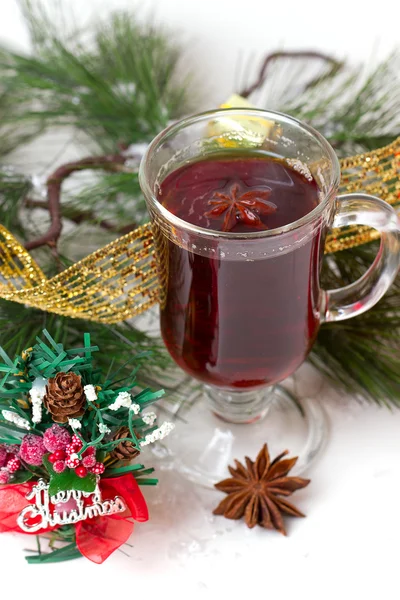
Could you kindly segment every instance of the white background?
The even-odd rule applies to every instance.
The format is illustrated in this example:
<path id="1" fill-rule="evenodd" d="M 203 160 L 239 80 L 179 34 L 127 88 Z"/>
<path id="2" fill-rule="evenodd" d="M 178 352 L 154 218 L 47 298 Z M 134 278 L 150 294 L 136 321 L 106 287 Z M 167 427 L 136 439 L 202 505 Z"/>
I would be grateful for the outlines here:
<path id="1" fill-rule="evenodd" d="M 20 535 L 0 537 L 0 597 L 53 598 L 205 598 L 327 599 L 357 600 L 363 598 L 399 599 L 400 477 L 400 413 L 361 405 L 320 386 L 319 377 L 305 369 L 306 393 L 318 395 L 327 407 L 331 420 L 331 433 L 327 451 L 309 474 L 313 484 L 297 494 L 297 504 L 308 515 L 307 519 L 290 521 L 288 538 L 258 530 L 248 531 L 243 524 L 212 517 L 210 512 L 221 496 L 201 490 L 184 481 L 174 471 L 160 470 L 160 487 L 145 490 L 152 518 L 151 523 L 138 525 L 127 556 L 118 552 L 100 568 L 83 560 L 44 567 L 27 567 L 23 557 L 23 547 L 33 547 L 33 541 Z M 235 69 L 240 54 L 259 56 L 278 47 L 322 49 L 356 61 L 374 60 L 393 49 L 399 39 L 399 10 L 397 1 L 370 3 L 348 0 L 344 2 L 256 0 L 142 0 L 140 10 L 143 15 L 153 12 L 157 19 L 176 29 L 182 42 L 189 47 L 188 61 L 195 66 L 212 102 L 221 102 L 235 87 Z M 15 0 L 0 0 L 0 38 L 22 49 L 28 49 L 28 40 Z M 111 8 L 135 6 L 135 2 L 125 0 L 70 0 L 77 22 L 85 22 L 90 15 L 105 16 Z M 200 427 L 194 434 L 201 435 Z"/>
<path id="2" fill-rule="evenodd" d="M 63 0 L 62 5 L 73 14 L 79 24 L 87 23 L 91 17 L 100 18 L 106 17 L 110 10 L 136 6 L 140 17 L 152 16 L 172 29 L 188 50 L 188 59 L 198 72 L 200 81 L 206 86 L 208 97 L 219 103 L 234 89 L 237 78 L 235 72 L 239 65 L 240 56 L 244 59 L 259 58 L 268 51 L 278 49 L 317 49 L 332 53 L 340 58 L 349 58 L 355 61 L 373 61 L 388 54 L 400 40 L 399 26 L 400 8 L 397 0 L 384 0 L 380 2 L 370 2 L 357 0 L 218 0 L 109 0 Z M 18 0 L 0 0 L 0 37 L 20 48 L 28 48 L 28 39 L 18 8 Z M 59 5 L 59 0 L 44 0 L 44 6 L 53 7 Z"/>

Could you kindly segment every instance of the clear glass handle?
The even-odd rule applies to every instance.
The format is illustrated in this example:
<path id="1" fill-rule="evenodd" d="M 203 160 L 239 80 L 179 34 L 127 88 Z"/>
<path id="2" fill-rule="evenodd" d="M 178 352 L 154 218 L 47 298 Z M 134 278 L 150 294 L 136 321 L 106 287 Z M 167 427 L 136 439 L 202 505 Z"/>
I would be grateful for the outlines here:
<path id="1" fill-rule="evenodd" d="M 337 228 L 356 225 L 365 225 L 378 230 L 381 234 L 381 244 L 377 255 L 373 263 L 363 276 L 353 283 L 342 288 L 325 291 L 325 311 L 322 311 L 322 322 L 329 322 L 343 320 L 356 316 L 368 310 L 377 303 L 386 292 L 395 278 L 400 264 L 400 226 L 398 217 L 390 205 L 374 196 L 359 193 L 339 196 L 337 200 L 338 204 L 332 227 Z"/>

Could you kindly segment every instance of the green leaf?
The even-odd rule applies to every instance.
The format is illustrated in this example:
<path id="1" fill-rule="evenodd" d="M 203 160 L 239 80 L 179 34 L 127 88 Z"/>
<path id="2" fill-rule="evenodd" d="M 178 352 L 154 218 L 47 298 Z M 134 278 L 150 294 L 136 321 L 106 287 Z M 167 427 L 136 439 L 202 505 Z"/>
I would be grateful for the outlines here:
<path id="1" fill-rule="evenodd" d="M 54 473 L 50 478 L 49 493 L 50 496 L 56 495 L 59 491 L 76 490 L 87 492 L 94 492 L 96 485 L 96 476 L 91 473 L 82 479 L 71 469 L 67 469 L 62 473 L 58 474 Z"/>
<path id="2" fill-rule="evenodd" d="M 14 484 L 19 484 L 24 483 L 30 480 L 35 476 L 32 472 L 24 470 L 25 471 L 17 471 L 13 476 L 11 483 Z"/>
<path id="3" fill-rule="evenodd" d="M 102 463 L 104 462 L 107 455 L 107 453 L 101 450 L 97 450 L 96 455 L 96 457 L 97 461 Z"/>
<path id="4" fill-rule="evenodd" d="M 48 459 L 48 458 L 50 454 L 49 452 L 48 454 L 44 455 L 42 460 L 43 464 L 50 476 L 55 475 L 52 465 Z"/>

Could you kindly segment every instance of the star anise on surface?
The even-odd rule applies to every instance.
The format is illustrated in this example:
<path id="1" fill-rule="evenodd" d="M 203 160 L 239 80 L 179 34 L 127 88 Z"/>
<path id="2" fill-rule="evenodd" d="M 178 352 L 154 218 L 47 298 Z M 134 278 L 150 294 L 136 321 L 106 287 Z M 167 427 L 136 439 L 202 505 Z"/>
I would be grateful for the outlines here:
<path id="1" fill-rule="evenodd" d="M 239 193 L 239 184 L 234 184 L 230 189 L 228 193 L 219 192 L 215 192 L 213 196 L 207 203 L 214 208 L 204 214 L 208 217 L 217 217 L 225 213 L 225 215 L 222 227 L 222 231 L 229 231 L 240 221 L 257 229 L 268 229 L 261 220 L 259 215 L 267 215 L 275 212 L 277 208 L 276 205 L 268 200 L 272 190 L 250 190 L 243 193 Z"/>
<path id="2" fill-rule="evenodd" d="M 274 529 L 286 536 L 286 532 L 283 521 L 283 514 L 299 517 L 306 516 L 284 498 L 291 495 L 295 491 L 308 485 L 311 480 L 288 476 L 289 472 L 297 462 L 297 457 L 281 460 L 289 453 L 285 450 L 271 462 L 266 443 L 259 453 L 255 462 L 245 456 L 246 467 L 235 459 L 236 468 L 228 467 L 232 477 L 215 484 L 217 489 L 228 494 L 212 513 L 216 515 L 222 515 L 229 519 L 239 519 L 243 517 L 248 527 L 252 528 L 257 524 L 268 529 Z"/>

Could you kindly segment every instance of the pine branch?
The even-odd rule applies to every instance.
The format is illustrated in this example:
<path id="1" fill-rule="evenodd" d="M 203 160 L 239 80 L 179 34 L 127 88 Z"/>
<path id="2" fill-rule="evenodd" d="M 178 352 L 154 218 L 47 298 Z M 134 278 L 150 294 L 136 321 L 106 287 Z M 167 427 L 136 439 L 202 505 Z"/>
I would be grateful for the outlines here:
<path id="1" fill-rule="evenodd" d="M 1 141 L 0 152 L 0 159 L 6 156 L 23 144 L 28 142 L 40 134 L 43 129 L 42 123 L 38 120 L 25 125 L 22 129 L 15 121 L 18 111 L 18 105 L 16 105 L 13 93 L 8 89 L 7 82 L 2 79 L 0 70 L 0 137 Z"/>
<path id="2" fill-rule="evenodd" d="M 109 365 L 110 356 L 114 357 L 116 369 L 134 355 L 145 353 L 146 367 L 141 374 L 145 375 L 154 367 L 163 368 L 170 364 L 168 356 L 159 339 L 151 337 L 145 333 L 140 331 L 128 323 L 123 323 L 113 327 L 101 324 L 63 317 L 29 308 L 21 309 L 20 305 L 0 299 L 0 344 L 9 355 L 19 354 L 25 349 L 33 344 L 36 338 L 40 336 L 43 329 L 50 331 L 57 342 L 69 347 L 77 347 L 81 345 L 83 332 L 88 332 L 100 347 L 106 348 L 107 352 L 97 356 L 99 367 L 107 369 Z"/>
<path id="3" fill-rule="evenodd" d="M 399 276 L 389 291 L 377 305 L 367 312 L 350 320 L 323 325 L 321 329 L 316 343 L 309 357 L 310 362 L 344 391 L 380 404 L 400 406 L 400 278 Z M 339 252 L 329 257 L 329 263 L 324 266 L 323 283 L 325 288 L 333 288 L 349 284 L 362 275 L 372 262 L 378 250 L 376 242 L 353 249 Z"/>
<path id="4" fill-rule="evenodd" d="M 111 156 L 89 157 L 61 167 L 48 180 L 47 200 L 37 198 L 28 181 L 6 173 L 0 175 L 0 221 L 24 241 L 32 236 L 31 216 L 34 210 L 46 208 L 50 214 L 50 229 L 27 243 L 29 249 L 45 244 L 53 247 L 53 258 L 45 267 L 49 275 L 58 267 L 74 263 L 74 257 L 60 256 L 55 246 L 60 233 L 62 215 L 77 223 L 92 222 L 109 231 L 124 232 L 134 226 L 126 217 L 144 219 L 143 203 L 135 172 L 121 170 L 130 159 L 126 150 L 131 143 L 147 141 L 172 118 L 185 111 L 186 83 L 177 81 L 176 74 L 181 53 L 169 35 L 151 25 L 140 25 L 132 14 L 115 14 L 110 21 L 85 32 L 57 27 L 39 2 L 24 2 L 24 6 L 35 52 L 33 56 L 24 56 L 4 48 L 0 52 L 1 85 L 7 92 L 7 111 L 0 114 L 10 131 L 31 127 L 37 132 L 56 124 L 81 127 L 94 141 L 96 147 L 111 151 Z M 0 301 L 0 341 L 10 353 L 19 352 L 46 326 L 67 344 L 75 345 L 84 331 L 92 332 L 115 359 L 117 367 L 124 363 L 127 355 L 149 350 L 153 353 L 149 366 L 142 370 L 143 378 L 152 366 L 163 367 L 170 362 L 160 342 L 149 337 L 127 323 L 112 328 L 48 314 Z M 105 169 L 114 171 L 101 177 L 98 183 L 73 196 L 66 192 L 60 203 L 61 183 L 74 172 L 90 169 Z M 24 140 L 20 136 L 16 144 Z"/>
<path id="5" fill-rule="evenodd" d="M 25 196 L 31 191 L 32 186 L 29 180 L 13 172 L 13 170 L 7 169 L 0 172 L 0 220 L 3 225 L 24 239 L 26 235 L 26 225 L 21 215 L 21 208 L 23 204 Z"/>
<path id="6" fill-rule="evenodd" d="M 373 69 L 347 66 L 332 58 L 318 53 L 309 53 L 315 58 L 312 64 L 301 52 L 277 53 L 269 54 L 263 61 L 259 75 L 254 83 L 246 86 L 242 93 L 249 96 L 251 101 L 257 98 L 257 105 L 275 109 L 294 116 L 314 126 L 329 140 L 340 156 L 348 156 L 373 149 L 388 144 L 400 134 L 400 109 L 399 52 L 395 52 Z"/>
<path id="7" fill-rule="evenodd" d="M 256 80 L 250 85 L 246 87 L 239 92 L 239 95 L 245 98 L 249 98 L 249 96 L 263 87 L 266 81 L 268 73 L 268 68 L 273 63 L 282 59 L 296 60 L 301 59 L 313 60 L 318 59 L 329 65 L 329 71 L 324 75 L 324 79 L 335 75 L 343 68 L 343 63 L 336 60 L 335 58 L 320 52 L 312 51 L 278 51 L 266 55 L 262 63 Z M 309 89 L 321 82 L 321 76 L 305 84 L 305 89 Z"/>
<path id="8" fill-rule="evenodd" d="M 96 222 L 104 218 L 111 221 L 119 232 L 128 232 L 132 225 L 132 214 L 135 218 L 135 222 L 139 225 L 148 221 L 148 214 L 144 199 L 139 185 L 137 169 L 129 164 L 126 171 L 121 171 L 113 173 L 101 173 L 95 184 L 89 184 L 73 193 L 66 193 L 63 200 L 63 205 L 67 208 L 73 210 L 80 210 L 84 207 L 90 207 L 95 217 Z"/>
<path id="9" fill-rule="evenodd" d="M 25 6 L 26 17 L 32 34 L 36 53 L 32 56 L 25 56 L 3 48 L 0 52 L 0 68 L 4 83 L 13 95 L 15 104 L 22 108 L 13 115 L 12 123 L 39 122 L 48 126 L 61 125 L 74 125 L 91 137 L 96 146 L 107 152 L 114 152 L 119 143 L 127 144 L 148 141 L 172 119 L 182 114 L 188 106 L 187 79 L 179 82 L 177 76 L 181 53 L 172 36 L 150 24 L 139 24 L 130 12 L 113 13 L 106 23 L 95 25 L 90 32 L 75 32 L 66 39 L 49 27 L 49 19 L 42 10 L 35 10 L 37 3 L 27 2 Z"/>
<path id="10" fill-rule="evenodd" d="M 90 169 L 119 170 L 125 163 L 130 157 L 118 154 L 88 157 L 61 166 L 51 175 L 47 178 L 47 201 L 46 206 L 49 212 L 51 221 L 50 226 L 46 233 L 36 239 L 26 243 L 25 246 L 27 250 L 31 250 L 46 245 L 56 248 L 62 229 L 60 197 L 62 182 L 75 172 Z M 81 221 L 85 216 L 81 214 Z"/>
<path id="11" fill-rule="evenodd" d="M 99 220 L 94 211 L 77 209 L 73 207 L 62 205 L 60 208 L 62 217 L 71 221 L 77 225 L 79 225 L 85 222 L 91 224 L 97 225 L 105 230 L 123 235 L 133 230 L 138 227 L 137 223 L 133 222 L 124 226 L 118 226 L 105 219 Z M 43 201 L 26 198 L 24 204 L 27 208 L 48 210 L 49 206 L 47 201 Z"/>

